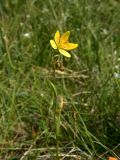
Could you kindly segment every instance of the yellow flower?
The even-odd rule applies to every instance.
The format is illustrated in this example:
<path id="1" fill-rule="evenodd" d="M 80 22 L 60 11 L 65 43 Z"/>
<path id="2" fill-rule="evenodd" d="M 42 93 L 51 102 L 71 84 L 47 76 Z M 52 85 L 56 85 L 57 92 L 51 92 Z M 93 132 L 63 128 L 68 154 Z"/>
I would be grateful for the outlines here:
<path id="1" fill-rule="evenodd" d="M 51 46 L 55 49 L 59 49 L 57 50 L 63 55 L 70 58 L 72 56 L 66 51 L 74 49 L 78 47 L 78 44 L 73 43 L 69 43 L 68 41 L 70 33 L 70 31 L 65 32 L 64 34 L 60 36 L 60 32 L 58 31 L 55 33 L 54 40 L 50 40 L 50 42 Z"/>

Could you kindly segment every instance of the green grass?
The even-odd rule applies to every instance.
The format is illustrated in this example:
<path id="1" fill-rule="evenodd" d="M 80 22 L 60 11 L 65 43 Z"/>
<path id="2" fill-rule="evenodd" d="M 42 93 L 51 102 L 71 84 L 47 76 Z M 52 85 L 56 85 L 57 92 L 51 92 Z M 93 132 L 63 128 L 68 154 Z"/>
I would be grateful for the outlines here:
<path id="1" fill-rule="evenodd" d="M 109 156 L 120 158 L 120 82 L 120 78 L 114 75 L 120 74 L 120 2 L 116 0 L 45 0 L 1 0 L 0 3 L 0 160 L 18 160 L 29 159 L 33 160 L 44 159 L 50 154 L 52 156 L 48 159 L 59 159 L 59 155 L 65 154 L 67 160 L 79 156 L 75 159 L 90 160 L 105 160 Z M 79 47 L 71 53 L 73 58 L 63 58 L 63 62 L 65 69 L 63 72 L 58 72 L 54 73 L 52 60 L 55 52 L 51 47 L 49 43 L 55 33 L 57 29 L 62 33 L 68 30 L 71 31 L 70 40 L 79 44 Z M 28 37 L 24 35 L 28 32 Z M 66 159 L 62 155 L 61 159 Z"/>

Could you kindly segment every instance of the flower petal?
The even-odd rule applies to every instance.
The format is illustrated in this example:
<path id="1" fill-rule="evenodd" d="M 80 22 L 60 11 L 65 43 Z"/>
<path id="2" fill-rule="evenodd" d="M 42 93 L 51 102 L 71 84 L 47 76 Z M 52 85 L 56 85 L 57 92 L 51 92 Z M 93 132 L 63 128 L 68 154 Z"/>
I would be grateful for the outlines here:
<path id="1" fill-rule="evenodd" d="M 62 49 L 58 49 L 60 53 L 66 57 L 70 58 L 71 56 L 68 52 Z"/>
<path id="2" fill-rule="evenodd" d="M 60 39 L 60 43 L 62 44 L 67 42 L 70 34 L 70 31 L 65 32 L 63 35 L 62 35 Z"/>
<path id="3" fill-rule="evenodd" d="M 50 42 L 51 46 L 55 49 L 57 49 L 57 46 L 54 40 L 50 40 Z"/>
<path id="4" fill-rule="evenodd" d="M 109 157 L 108 160 L 119 160 L 117 158 L 113 157 Z"/>
<path id="5" fill-rule="evenodd" d="M 66 50 L 70 50 L 74 49 L 78 47 L 78 44 L 72 43 L 64 43 L 66 44 L 61 44 L 61 48 Z"/>
<path id="6" fill-rule="evenodd" d="M 55 34 L 54 39 L 57 45 L 60 41 L 60 32 L 58 30 Z"/>

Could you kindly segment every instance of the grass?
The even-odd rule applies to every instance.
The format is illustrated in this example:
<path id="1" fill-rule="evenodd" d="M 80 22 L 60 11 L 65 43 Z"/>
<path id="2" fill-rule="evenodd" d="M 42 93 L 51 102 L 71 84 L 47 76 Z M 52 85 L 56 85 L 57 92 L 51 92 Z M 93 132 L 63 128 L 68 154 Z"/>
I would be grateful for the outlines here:
<path id="1" fill-rule="evenodd" d="M 0 159 L 3 160 L 46 159 L 61 159 L 68 159 L 105 160 L 109 156 L 120 158 L 120 109 L 119 105 L 120 99 L 120 32 L 119 28 L 120 24 L 120 4 L 118 0 L 90 0 L 46 0 L 42 1 L 36 0 L 1 0 L 0 3 Z M 63 72 L 59 71 L 53 72 L 53 59 L 55 52 L 48 43 L 58 29 L 62 32 L 69 30 L 72 32 L 69 40 L 79 44 L 79 48 L 72 52 L 72 59 L 63 58 L 63 63 L 65 68 Z"/>

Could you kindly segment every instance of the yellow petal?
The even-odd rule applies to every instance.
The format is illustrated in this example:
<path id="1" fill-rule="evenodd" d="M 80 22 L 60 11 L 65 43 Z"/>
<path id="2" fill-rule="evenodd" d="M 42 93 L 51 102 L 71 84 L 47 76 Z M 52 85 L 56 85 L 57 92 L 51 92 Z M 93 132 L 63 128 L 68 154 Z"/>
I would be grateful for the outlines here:
<path id="1" fill-rule="evenodd" d="M 58 49 L 61 54 L 69 58 L 72 56 L 66 51 L 62 49 Z"/>
<path id="2" fill-rule="evenodd" d="M 58 30 L 55 34 L 54 39 L 57 45 L 59 43 L 60 39 L 60 34 Z"/>
<path id="3" fill-rule="evenodd" d="M 55 49 L 57 49 L 57 46 L 54 40 L 50 40 L 50 42 L 51 46 Z"/>
<path id="4" fill-rule="evenodd" d="M 70 31 L 65 32 L 63 35 L 62 35 L 60 39 L 60 43 L 62 44 L 67 42 L 70 34 Z"/>
<path id="5" fill-rule="evenodd" d="M 113 157 L 109 157 L 108 160 L 119 160 L 117 158 Z"/>
<path id="6" fill-rule="evenodd" d="M 66 44 L 61 44 L 61 48 L 66 50 L 70 50 L 74 49 L 78 47 L 78 44 L 72 43 L 64 43 Z"/>

